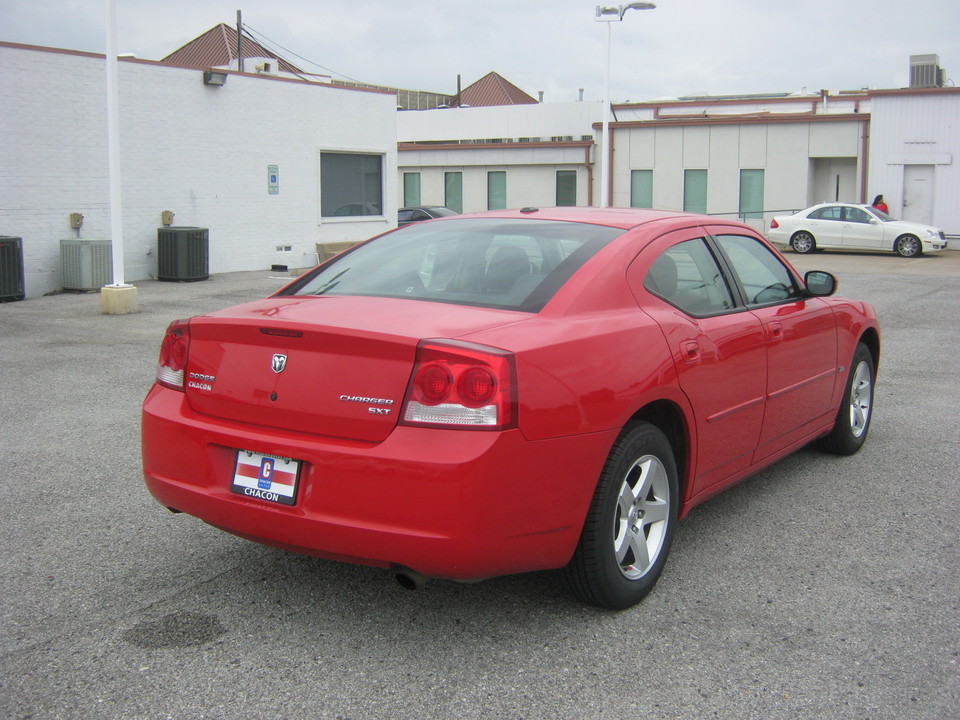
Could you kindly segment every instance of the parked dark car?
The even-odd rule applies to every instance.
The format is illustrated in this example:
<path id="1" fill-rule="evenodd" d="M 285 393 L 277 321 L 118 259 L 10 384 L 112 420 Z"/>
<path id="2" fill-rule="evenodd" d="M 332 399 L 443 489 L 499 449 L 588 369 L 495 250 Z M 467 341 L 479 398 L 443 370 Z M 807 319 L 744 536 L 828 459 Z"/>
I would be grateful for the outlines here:
<path id="1" fill-rule="evenodd" d="M 451 216 L 459 214 L 455 211 L 443 206 L 416 206 L 400 208 L 398 212 L 398 225 L 402 226 L 417 222 L 420 222 L 436 218 Z"/>

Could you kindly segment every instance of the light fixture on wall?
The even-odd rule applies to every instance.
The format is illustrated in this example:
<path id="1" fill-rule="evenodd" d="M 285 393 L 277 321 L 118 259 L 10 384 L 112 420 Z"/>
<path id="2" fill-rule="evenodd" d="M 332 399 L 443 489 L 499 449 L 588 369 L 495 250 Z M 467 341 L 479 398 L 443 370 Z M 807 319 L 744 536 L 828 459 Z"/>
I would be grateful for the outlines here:
<path id="1" fill-rule="evenodd" d="M 218 86 L 216 87 L 222 86 L 226 83 L 227 77 L 227 73 L 213 70 L 208 70 L 203 72 L 203 81 L 205 85 Z"/>

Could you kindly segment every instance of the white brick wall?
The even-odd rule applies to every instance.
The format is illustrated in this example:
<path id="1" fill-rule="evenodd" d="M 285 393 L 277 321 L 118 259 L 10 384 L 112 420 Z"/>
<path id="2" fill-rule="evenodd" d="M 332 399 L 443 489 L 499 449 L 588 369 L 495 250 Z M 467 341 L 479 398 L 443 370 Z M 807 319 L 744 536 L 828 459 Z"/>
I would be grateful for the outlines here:
<path id="1" fill-rule="evenodd" d="M 152 62 L 128 60 L 119 63 L 120 133 L 125 280 L 134 281 L 156 275 L 156 239 L 163 209 L 175 212 L 174 224 L 209 227 L 211 273 L 268 268 L 274 263 L 297 267 L 311 266 L 316 242 L 358 241 L 396 225 L 397 172 L 395 97 L 387 94 L 354 91 L 254 75 L 230 75 L 224 87 L 205 87 L 200 70 L 164 67 Z M 104 57 L 0 43 L 0 220 L 0 235 L 23 236 L 26 290 L 29 298 L 59 288 L 59 240 L 79 236 L 69 225 L 69 213 L 83 213 L 82 238 L 110 238 Z M 371 220 L 321 221 L 319 210 L 319 154 L 322 149 L 384 154 L 384 217 Z M 279 195 L 268 195 L 267 165 L 279 166 Z M 277 254 L 277 245 L 291 245 L 290 253 Z"/>

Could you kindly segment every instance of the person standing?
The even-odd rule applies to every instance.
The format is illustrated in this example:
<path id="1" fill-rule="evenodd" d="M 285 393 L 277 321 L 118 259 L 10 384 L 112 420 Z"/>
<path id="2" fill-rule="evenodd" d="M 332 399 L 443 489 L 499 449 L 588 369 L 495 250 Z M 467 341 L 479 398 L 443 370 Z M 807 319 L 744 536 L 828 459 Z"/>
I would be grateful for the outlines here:
<path id="1" fill-rule="evenodd" d="M 889 210 L 888 206 L 885 202 L 882 194 L 876 196 L 872 203 L 872 207 L 873 207 L 885 213 L 885 214 L 889 214 Z"/>

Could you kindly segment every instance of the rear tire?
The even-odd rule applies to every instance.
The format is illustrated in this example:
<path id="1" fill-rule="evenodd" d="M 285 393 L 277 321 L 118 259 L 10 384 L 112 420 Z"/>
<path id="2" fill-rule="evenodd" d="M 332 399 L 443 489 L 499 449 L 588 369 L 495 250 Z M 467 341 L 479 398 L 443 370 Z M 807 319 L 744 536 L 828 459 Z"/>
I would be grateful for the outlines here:
<path id="1" fill-rule="evenodd" d="M 565 571 L 568 584 L 575 595 L 584 602 L 608 609 L 624 609 L 635 605 L 653 589 L 665 564 L 672 540 L 679 504 L 677 470 L 672 448 L 665 435 L 653 425 L 643 422 L 628 425 L 614 444 L 603 469 L 574 555 Z"/>
<path id="2" fill-rule="evenodd" d="M 833 430 L 820 441 L 821 448 L 836 455 L 851 455 L 857 452 L 865 442 L 869 429 L 872 416 L 875 374 L 873 358 L 867 346 L 860 342 L 856 348 L 850 368 L 846 387 Z"/>
<path id="3" fill-rule="evenodd" d="M 806 254 L 811 252 L 816 249 L 816 244 L 814 236 L 810 233 L 806 231 L 799 231 L 792 236 L 790 245 L 794 251 L 800 254 Z"/>

